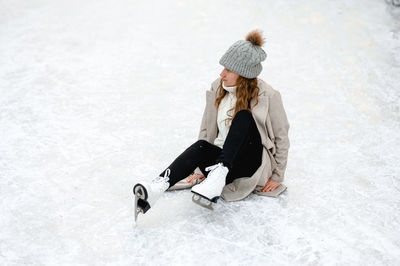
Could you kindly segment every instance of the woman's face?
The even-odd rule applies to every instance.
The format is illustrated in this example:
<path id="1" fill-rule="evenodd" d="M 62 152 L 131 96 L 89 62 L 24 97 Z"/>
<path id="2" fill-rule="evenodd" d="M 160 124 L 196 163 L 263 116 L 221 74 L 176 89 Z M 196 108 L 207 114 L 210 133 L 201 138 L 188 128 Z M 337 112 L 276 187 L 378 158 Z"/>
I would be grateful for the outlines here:
<path id="1" fill-rule="evenodd" d="M 220 75 L 223 81 L 223 84 L 228 87 L 231 86 L 235 86 L 236 84 L 237 78 L 238 80 L 239 75 L 231 71 L 226 68 L 224 68 Z"/>

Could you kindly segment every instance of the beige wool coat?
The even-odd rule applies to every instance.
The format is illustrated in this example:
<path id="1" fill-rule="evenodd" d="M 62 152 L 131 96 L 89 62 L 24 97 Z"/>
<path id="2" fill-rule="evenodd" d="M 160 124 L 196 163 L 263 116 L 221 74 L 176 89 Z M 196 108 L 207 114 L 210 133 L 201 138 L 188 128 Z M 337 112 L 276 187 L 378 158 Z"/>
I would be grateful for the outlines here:
<path id="1" fill-rule="evenodd" d="M 262 158 L 262 162 L 260 166 L 252 176 L 237 177 L 233 182 L 225 186 L 221 195 L 222 198 L 227 201 L 235 201 L 243 199 L 253 192 L 256 186 L 264 186 L 270 176 L 274 181 L 283 182 L 288 158 L 288 152 L 290 145 L 288 135 L 289 125 L 282 101 L 280 92 L 274 89 L 264 81 L 258 78 L 258 84 L 259 90 L 258 99 L 259 103 L 255 105 L 256 100 L 252 98 L 251 105 L 254 120 L 260 133 L 263 147 Z M 202 119 L 198 138 L 213 143 L 218 134 L 217 119 L 217 111 L 214 103 L 217 96 L 217 89 L 220 83 L 221 78 L 217 78 L 211 85 L 211 89 L 206 91 L 206 104 Z M 196 168 L 195 173 L 201 173 L 200 169 Z"/>

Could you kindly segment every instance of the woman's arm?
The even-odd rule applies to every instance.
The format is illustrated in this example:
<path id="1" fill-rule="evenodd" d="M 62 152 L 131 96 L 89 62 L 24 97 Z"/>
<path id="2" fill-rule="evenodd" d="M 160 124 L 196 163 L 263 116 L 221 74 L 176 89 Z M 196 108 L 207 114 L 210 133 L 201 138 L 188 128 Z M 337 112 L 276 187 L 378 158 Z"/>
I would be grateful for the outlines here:
<path id="1" fill-rule="evenodd" d="M 284 176 L 287 164 L 288 155 L 288 151 L 290 146 L 288 135 L 289 125 L 282 101 L 280 92 L 276 91 L 270 98 L 269 113 L 272 127 L 275 138 L 274 143 L 276 147 L 276 152 L 274 156 L 277 165 L 272 174 L 271 179 L 280 182 L 284 181 Z"/>
<path id="2" fill-rule="evenodd" d="M 208 106 L 206 106 L 203 112 L 203 115 L 200 127 L 199 135 L 198 136 L 198 140 L 202 139 L 206 140 L 207 136 L 206 123 L 206 112 L 207 108 L 206 107 Z"/>

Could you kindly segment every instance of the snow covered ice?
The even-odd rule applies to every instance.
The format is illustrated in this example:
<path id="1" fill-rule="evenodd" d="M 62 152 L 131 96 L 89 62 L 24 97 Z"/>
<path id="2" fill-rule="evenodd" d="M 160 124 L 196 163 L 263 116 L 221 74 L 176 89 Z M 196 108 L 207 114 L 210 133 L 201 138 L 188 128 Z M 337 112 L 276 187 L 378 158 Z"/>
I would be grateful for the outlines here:
<path id="1" fill-rule="evenodd" d="M 400 265 L 400 118 L 400 10 L 386 1 L 182 1 L 51 1 L 47 0 L 25 1 L 4 0 L 0 5 L 0 265 L 203 265 L 206 261 L 211 265 Z M 255 28 L 263 29 L 266 42 L 264 48 L 268 55 L 260 77 L 280 91 L 290 124 L 289 136 L 291 143 L 285 180 L 288 190 L 277 199 L 252 195 L 239 202 L 218 201 L 213 212 L 192 203 L 190 190 L 168 192 L 133 226 L 133 185 L 140 179 L 151 180 L 169 165 L 173 159 L 196 140 L 205 104 L 205 92 L 223 68 L 217 62 L 229 46 Z"/>

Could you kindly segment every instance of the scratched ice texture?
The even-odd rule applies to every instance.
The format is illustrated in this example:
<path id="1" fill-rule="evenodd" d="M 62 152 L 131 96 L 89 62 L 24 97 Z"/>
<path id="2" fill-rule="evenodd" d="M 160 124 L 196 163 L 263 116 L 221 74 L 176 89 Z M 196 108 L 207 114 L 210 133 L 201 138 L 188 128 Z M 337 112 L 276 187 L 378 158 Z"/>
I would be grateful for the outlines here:
<path id="1" fill-rule="evenodd" d="M 205 265 L 363 265 L 400 265 L 400 260 L 400 107 L 400 10 L 386 1 L 239 1 L 182 0 L 160 1 L 95 1 L 4 0 L 0 4 L 0 265 Z M 213 212 L 192 203 L 190 190 L 168 192 L 146 215 L 142 215 L 134 227 L 132 186 L 139 180 L 151 180 L 169 165 L 173 159 L 196 140 L 205 104 L 205 93 L 223 68 L 217 62 L 228 47 L 252 29 L 263 29 L 266 40 L 264 48 L 268 54 L 261 77 L 281 93 L 290 124 L 290 150 L 285 182 L 289 189 L 277 199 L 251 195 L 239 202 L 218 201 Z"/>

